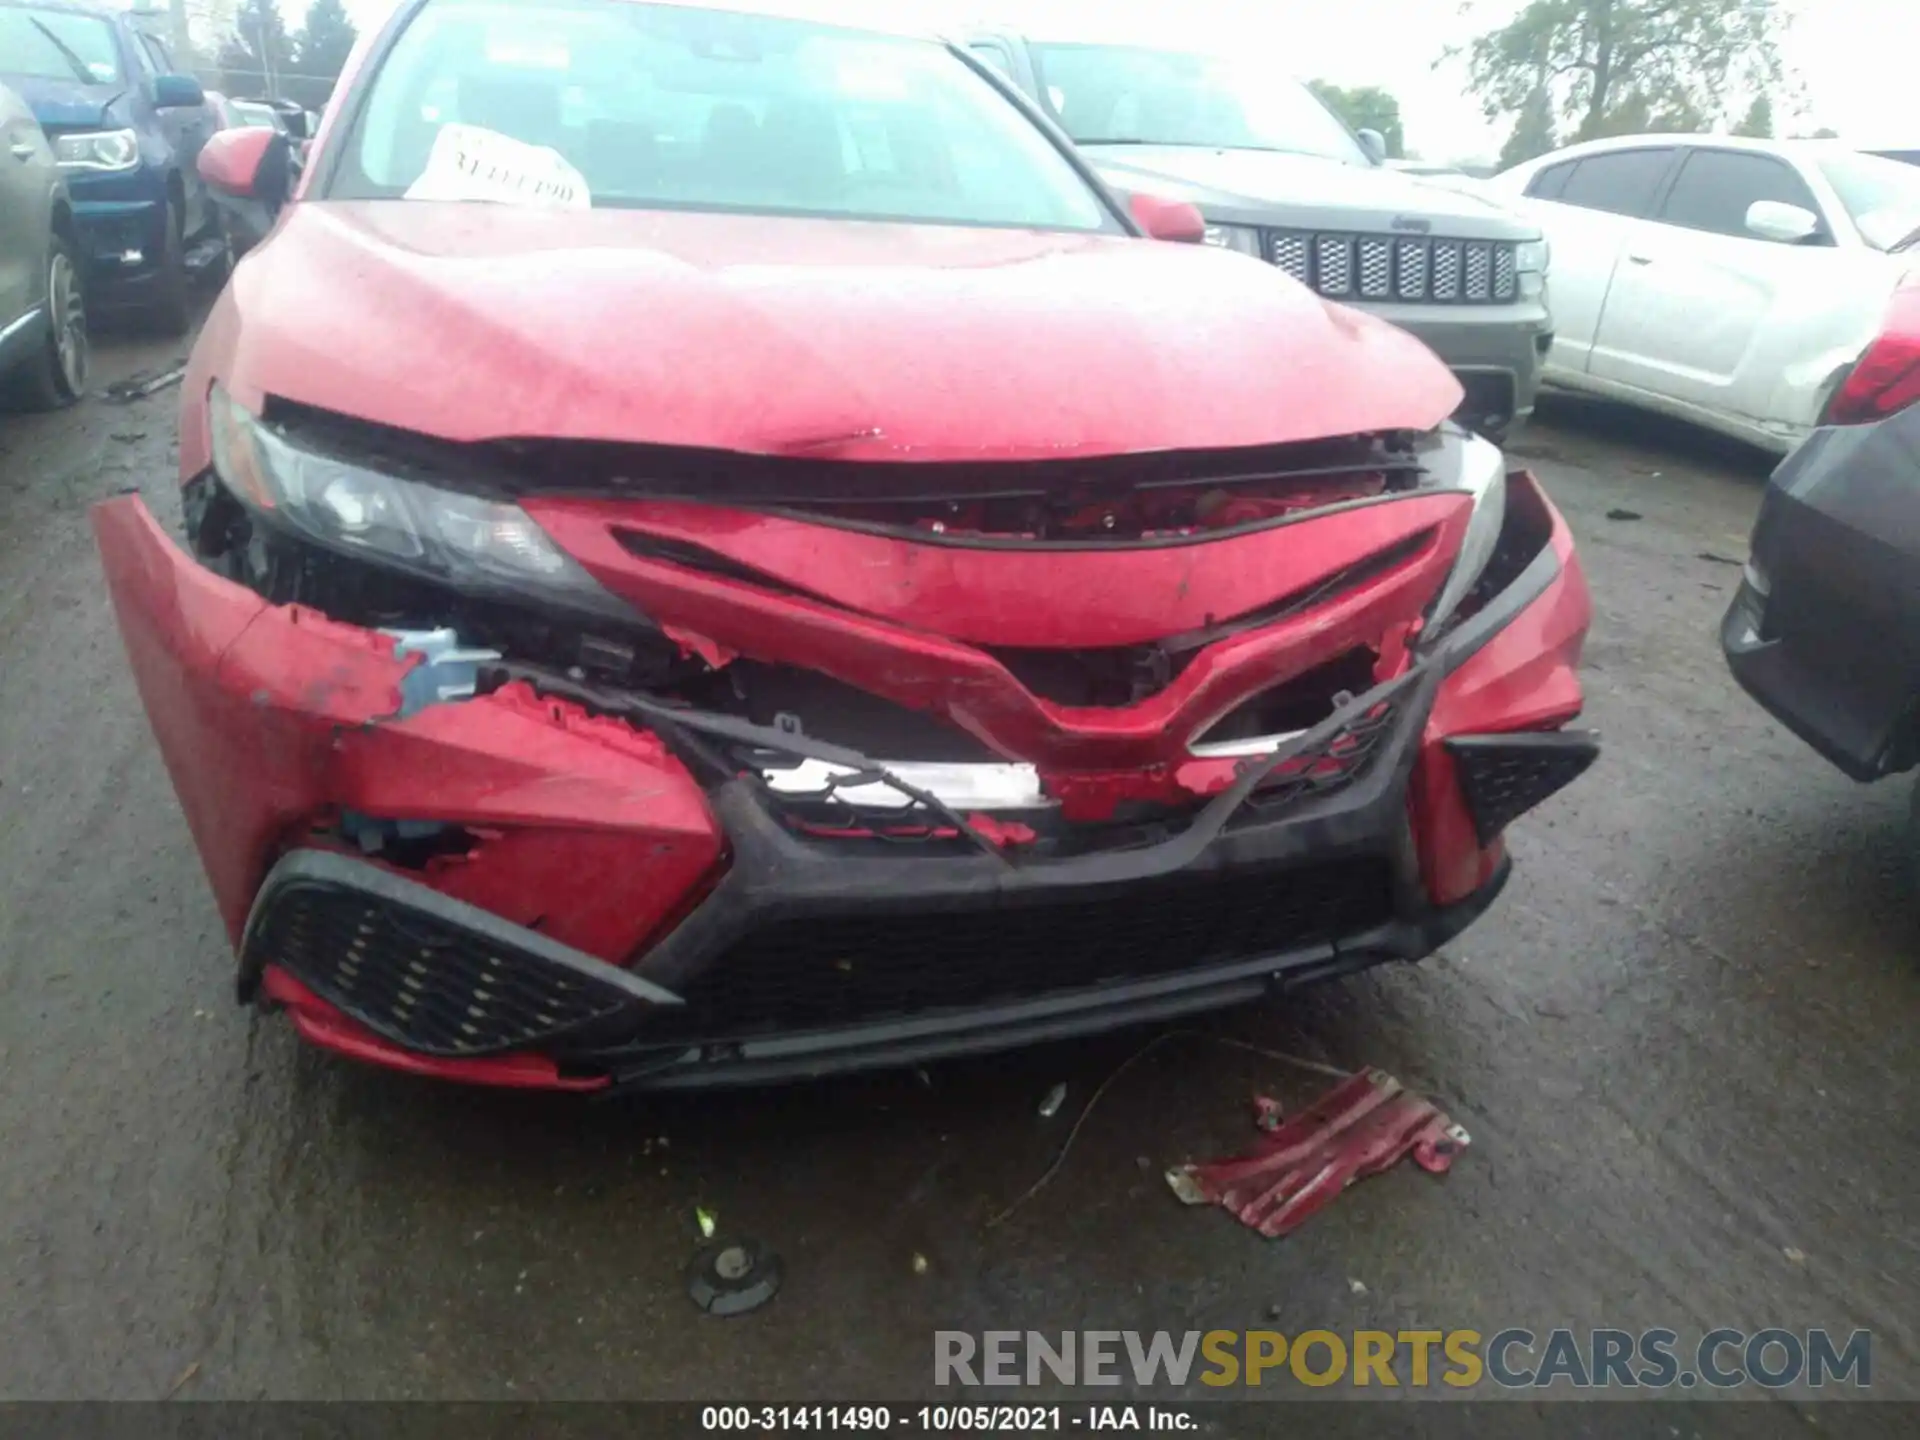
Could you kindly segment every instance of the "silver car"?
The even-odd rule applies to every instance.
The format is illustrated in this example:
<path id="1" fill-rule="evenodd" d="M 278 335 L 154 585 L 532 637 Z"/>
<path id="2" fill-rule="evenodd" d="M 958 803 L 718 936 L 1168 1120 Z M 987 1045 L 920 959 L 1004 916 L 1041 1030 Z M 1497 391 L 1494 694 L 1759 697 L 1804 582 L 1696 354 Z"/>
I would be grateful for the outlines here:
<path id="1" fill-rule="evenodd" d="M 1060 30 L 981 30 L 960 37 L 974 57 L 1059 126 L 1112 189 L 1192 202 L 1208 222 L 1207 241 L 1275 264 L 1324 296 L 1375 314 L 1417 335 L 1454 371 L 1466 393 L 1458 419 L 1495 438 L 1529 414 L 1553 331 L 1546 301 L 1547 249 L 1538 227 L 1458 181 L 1435 183 L 1385 164 L 1385 143 L 1375 131 L 1352 132 L 1303 85 L 1250 52 L 1237 56 L 1161 38 L 1147 43 L 1116 43 L 1070 25 Z"/>
<path id="2" fill-rule="evenodd" d="M 75 402 L 86 388 L 90 347 L 73 211 L 54 155 L 32 111 L 16 93 L 0 85 L 0 393 L 23 408 L 55 409 Z"/>

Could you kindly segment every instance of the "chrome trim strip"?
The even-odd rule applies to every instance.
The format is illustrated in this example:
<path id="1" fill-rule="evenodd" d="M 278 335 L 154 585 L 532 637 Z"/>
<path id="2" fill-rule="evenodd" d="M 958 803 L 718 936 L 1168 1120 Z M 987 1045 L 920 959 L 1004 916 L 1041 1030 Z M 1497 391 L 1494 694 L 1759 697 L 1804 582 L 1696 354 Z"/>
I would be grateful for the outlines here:
<path id="1" fill-rule="evenodd" d="M 26 313 L 4 328 L 0 328 L 0 346 L 4 345 L 30 325 L 42 319 L 45 313 L 45 305 L 37 305 Z"/>

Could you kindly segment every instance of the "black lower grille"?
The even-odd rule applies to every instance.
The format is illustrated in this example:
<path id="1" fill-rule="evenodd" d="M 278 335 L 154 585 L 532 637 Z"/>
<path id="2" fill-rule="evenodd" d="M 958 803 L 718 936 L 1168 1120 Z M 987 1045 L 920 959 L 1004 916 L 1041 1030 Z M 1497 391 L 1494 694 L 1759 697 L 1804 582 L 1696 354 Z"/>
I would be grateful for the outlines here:
<path id="1" fill-rule="evenodd" d="M 1461 422 L 1471 427 L 1497 428 L 1512 422 L 1516 408 L 1516 380 L 1510 372 L 1486 371 L 1455 372 L 1463 390 L 1463 399 L 1455 414 Z"/>
<path id="2" fill-rule="evenodd" d="M 1446 742 L 1482 845 L 1490 844 L 1512 822 L 1579 777 L 1598 756 L 1598 745 L 1591 733 L 1556 733 L 1453 738 Z"/>
<path id="3" fill-rule="evenodd" d="M 1075 892 L 1071 897 L 960 911 L 937 911 L 793 921 L 751 935 L 680 991 L 687 1008 L 659 1014 L 653 1025 L 708 1038 L 866 1022 L 952 1008 L 1011 1001 L 1279 954 L 1371 928 L 1392 918 L 1392 876 L 1385 861 L 1359 860 L 1294 869 L 1173 877 L 1155 884 Z"/>
<path id="4" fill-rule="evenodd" d="M 412 906 L 392 894 L 418 888 L 365 867 L 355 867 L 388 894 L 318 878 L 271 879 L 247 933 L 244 962 L 251 974 L 266 964 L 278 965 L 323 999 L 385 1039 L 416 1053 L 440 1057 L 471 1057 L 531 1048 L 637 1010 L 636 988 L 650 988 L 623 975 L 594 975 L 600 963 L 530 936 L 531 944 L 515 943 L 513 928 L 478 910 L 454 916 L 434 910 L 471 910 L 437 898 Z"/>

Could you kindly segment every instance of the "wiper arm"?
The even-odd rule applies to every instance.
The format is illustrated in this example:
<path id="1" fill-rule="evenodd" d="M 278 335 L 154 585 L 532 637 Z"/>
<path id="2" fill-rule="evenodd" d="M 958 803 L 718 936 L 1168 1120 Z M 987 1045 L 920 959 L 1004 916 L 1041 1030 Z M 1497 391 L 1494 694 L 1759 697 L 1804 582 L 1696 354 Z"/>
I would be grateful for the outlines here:
<path id="1" fill-rule="evenodd" d="M 1888 253 L 1897 253 L 1914 246 L 1920 243 L 1920 226 L 1916 226 L 1913 230 L 1909 232 L 1888 249 Z"/>
<path id="2" fill-rule="evenodd" d="M 56 33 L 36 17 L 28 16 L 28 23 L 41 32 L 60 54 L 81 82 L 89 85 L 99 83 L 84 61 L 67 45 L 60 39 Z"/>

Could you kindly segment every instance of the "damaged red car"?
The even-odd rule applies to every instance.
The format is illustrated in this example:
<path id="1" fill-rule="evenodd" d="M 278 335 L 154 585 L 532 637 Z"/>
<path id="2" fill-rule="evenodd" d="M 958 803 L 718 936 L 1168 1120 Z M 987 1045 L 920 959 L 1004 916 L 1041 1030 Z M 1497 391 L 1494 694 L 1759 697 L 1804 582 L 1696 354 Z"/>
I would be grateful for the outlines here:
<path id="1" fill-rule="evenodd" d="M 756 9 L 598 1 L 411 0 L 361 46 L 291 196 L 282 136 L 234 131 L 209 143 L 205 171 L 228 196 L 280 207 L 270 237 L 240 265 L 197 342 L 183 394 L 181 536 L 128 497 L 94 512 L 100 551 L 135 678 L 238 956 L 239 991 L 332 1051 L 419 1074 L 501 1085 L 585 1090 L 737 1084 L 974 1052 L 1194 1012 L 1433 950 L 1487 909 L 1509 875 L 1502 831 L 1593 760 L 1576 672 L 1590 605 L 1567 529 L 1537 482 L 1448 420 L 1461 394 L 1441 362 L 1403 331 L 1323 300 L 1259 260 L 1202 246 L 1188 207 L 1105 191 L 1056 130 L 967 53 L 940 40 Z"/>

